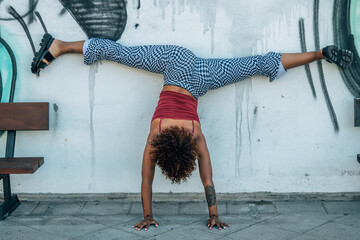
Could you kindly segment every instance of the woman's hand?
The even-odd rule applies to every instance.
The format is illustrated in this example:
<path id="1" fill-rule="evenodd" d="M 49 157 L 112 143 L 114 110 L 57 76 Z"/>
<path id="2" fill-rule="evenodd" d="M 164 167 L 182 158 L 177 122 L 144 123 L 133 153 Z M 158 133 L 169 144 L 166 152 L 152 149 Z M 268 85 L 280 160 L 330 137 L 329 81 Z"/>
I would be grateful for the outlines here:
<path id="1" fill-rule="evenodd" d="M 158 222 L 154 220 L 152 216 L 149 216 L 145 217 L 142 221 L 138 223 L 133 226 L 132 227 L 132 228 L 136 228 L 137 231 L 143 230 L 141 229 L 145 227 L 145 231 L 149 229 L 150 225 L 155 225 L 155 227 L 158 227 Z"/>
<path id="2" fill-rule="evenodd" d="M 230 227 L 229 225 L 224 222 L 220 221 L 216 215 L 214 215 L 210 217 L 207 223 L 208 228 L 211 230 L 213 227 L 214 226 L 218 226 L 216 227 L 220 230 L 223 228 L 224 229 L 227 227 L 225 226 Z"/>

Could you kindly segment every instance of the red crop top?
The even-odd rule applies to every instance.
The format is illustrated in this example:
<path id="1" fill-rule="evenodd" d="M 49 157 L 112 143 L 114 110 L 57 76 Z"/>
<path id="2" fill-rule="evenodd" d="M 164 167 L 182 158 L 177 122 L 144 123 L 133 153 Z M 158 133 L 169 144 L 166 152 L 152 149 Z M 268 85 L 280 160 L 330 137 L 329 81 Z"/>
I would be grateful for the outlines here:
<path id="1" fill-rule="evenodd" d="M 198 101 L 192 97 L 184 94 L 172 91 L 161 91 L 159 99 L 158 104 L 154 113 L 152 120 L 160 118 L 161 119 L 165 118 L 169 119 L 173 119 L 190 120 L 200 122 L 198 117 L 197 110 Z"/>

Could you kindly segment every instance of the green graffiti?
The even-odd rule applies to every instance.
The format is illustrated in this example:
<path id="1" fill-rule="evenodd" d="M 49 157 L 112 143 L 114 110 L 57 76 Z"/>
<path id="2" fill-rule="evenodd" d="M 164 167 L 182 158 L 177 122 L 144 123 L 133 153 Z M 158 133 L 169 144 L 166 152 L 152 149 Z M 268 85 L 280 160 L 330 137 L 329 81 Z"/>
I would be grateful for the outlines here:
<path id="1" fill-rule="evenodd" d="M 356 50 L 357 48 L 359 52 L 360 46 L 360 0 L 351 0 L 351 3 L 350 10 L 351 8 L 350 17 L 351 31 L 354 36 L 355 40 Z"/>
<path id="2" fill-rule="evenodd" d="M 13 69 L 13 62 L 9 54 L 9 51 L 5 48 L 4 44 L 8 45 L 14 55 L 14 50 L 17 49 L 15 46 L 20 46 L 13 38 L 11 34 L 8 33 L 0 24 L 0 29 L 1 37 L 5 42 L 5 44 L 0 43 L 0 68 L 1 80 L 0 78 L 1 84 L 0 82 L 1 87 L 0 102 L 9 102 L 11 91 L 13 74 L 14 76 Z M 16 59 L 18 57 L 12 56 Z"/>

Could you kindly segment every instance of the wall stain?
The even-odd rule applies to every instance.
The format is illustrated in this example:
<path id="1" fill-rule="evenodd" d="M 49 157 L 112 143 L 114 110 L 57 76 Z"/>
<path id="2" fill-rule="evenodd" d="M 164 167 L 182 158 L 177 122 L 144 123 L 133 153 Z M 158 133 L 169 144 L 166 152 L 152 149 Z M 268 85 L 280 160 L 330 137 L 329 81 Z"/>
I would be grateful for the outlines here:
<path id="1" fill-rule="evenodd" d="M 347 170 L 343 170 L 341 173 L 341 176 L 360 176 L 360 171 Z"/>
<path id="2" fill-rule="evenodd" d="M 91 184 L 92 190 L 94 190 L 95 186 L 95 166 L 96 162 L 95 153 L 95 136 L 94 132 L 93 115 L 94 108 L 95 94 L 95 80 L 96 74 L 98 70 L 98 62 L 97 62 L 90 66 L 89 73 L 89 81 L 88 85 L 89 89 L 89 109 L 90 114 L 89 119 L 90 119 L 89 128 L 90 135 L 91 151 L 91 175 L 93 184 Z"/>
<path id="3" fill-rule="evenodd" d="M 235 149 L 235 178 L 243 177 L 252 176 L 252 141 L 250 127 L 250 123 L 249 114 L 252 110 L 249 106 L 250 102 L 250 98 L 252 87 L 252 81 L 247 81 L 242 83 L 236 83 L 235 86 L 236 90 L 235 103 L 235 113 L 236 129 L 235 136 L 236 140 Z"/>
<path id="4" fill-rule="evenodd" d="M 58 108 L 59 109 L 57 104 L 55 102 L 53 105 L 53 109 L 55 113 L 58 112 Z"/>
<path id="5" fill-rule="evenodd" d="M 154 0 L 154 6 L 160 6 L 163 20 L 166 16 L 166 10 L 171 4 L 172 31 L 175 31 L 176 19 L 175 20 L 176 15 L 179 15 L 185 11 L 186 7 L 188 7 L 192 13 L 195 11 L 200 15 L 200 21 L 203 25 L 203 34 L 210 33 L 211 54 L 214 52 L 215 42 L 214 38 L 215 34 L 216 16 L 219 3 L 219 0 L 205 1 L 194 0 L 190 1 L 179 0 Z"/>

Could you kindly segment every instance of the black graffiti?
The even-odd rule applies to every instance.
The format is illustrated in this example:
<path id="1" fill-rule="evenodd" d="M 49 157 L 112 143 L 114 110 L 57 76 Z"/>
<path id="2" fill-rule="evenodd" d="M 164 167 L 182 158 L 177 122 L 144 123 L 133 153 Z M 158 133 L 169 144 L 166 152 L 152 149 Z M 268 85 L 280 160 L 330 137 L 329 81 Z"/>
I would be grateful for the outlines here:
<path id="1" fill-rule="evenodd" d="M 326 82 L 325 79 L 321 60 L 318 60 L 317 63 L 321 86 L 324 96 L 328 109 L 332 123 L 333 123 L 334 131 L 337 132 L 339 131 L 339 126 L 336 114 L 333 107 L 327 88 Z M 316 49 L 320 49 L 320 45 L 319 26 L 319 1 L 321 0 L 314 0 L 314 29 L 315 47 Z"/>
<path id="2" fill-rule="evenodd" d="M 355 97 L 360 97 L 360 60 L 358 52 L 355 45 L 354 38 L 351 32 L 350 19 L 350 12 L 351 0 L 334 0 L 333 23 L 334 43 L 342 48 L 350 49 L 354 54 L 354 59 L 351 67 L 349 68 L 340 70 L 341 75 L 344 82 L 347 87 L 351 93 Z"/>
<path id="3" fill-rule="evenodd" d="M 305 33 L 304 20 L 302 17 L 299 21 L 299 31 L 301 46 L 301 51 L 303 52 L 307 52 Z M 305 70 L 308 80 L 312 93 L 312 94 L 315 99 L 317 98 L 316 91 L 315 89 L 313 80 L 312 75 L 309 64 L 305 64 L 307 65 L 304 65 Z"/>
<path id="4" fill-rule="evenodd" d="M 96 0 L 92 1 L 74 0 L 59 0 L 77 22 L 82 29 L 89 38 L 99 37 L 103 38 L 107 38 L 113 40 L 119 40 L 125 28 L 127 19 L 126 4 L 124 0 Z"/>
<path id="5" fill-rule="evenodd" d="M 39 1 L 40 0 L 29 0 L 29 8 L 28 12 L 24 13 L 26 14 L 21 15 L 22 18 L 24 18 L 28 16 L 29 16 L 28 24 L 29 22 L 29 24 L 33 22 L 34 18 L 34 11 Z M 0 18 L 1 21 L 11 21 L 16 20 L 16 18 Z M 2 2 L 3 1 L 0 1 L 0 5 Z"/>
<path id="6" fill-rule="evenodd" d="M 9 54 L 12 65 L 12 76 L 10 92 L 9 98 L 9 102 L 13 102 L 14 98 L 15 86 L 17 75 L 17 66 L 15 56 L 11 48 L 4 39 L 0 36 L 0 43 L 4 46 L 8 53 Z"/>
<path id="7" fill-rule="evenodd" d="M 8 13 L 10 14 L 20 23 L 24 30 L 27 36 L 32 49 L 34 56 L 35 54 L 35 49 L 34 44 L 32 40 L 31 36 L 27 27 L 21 16 L 20 16 L 12 6 L 11 5 L 8 9 Z"/>

